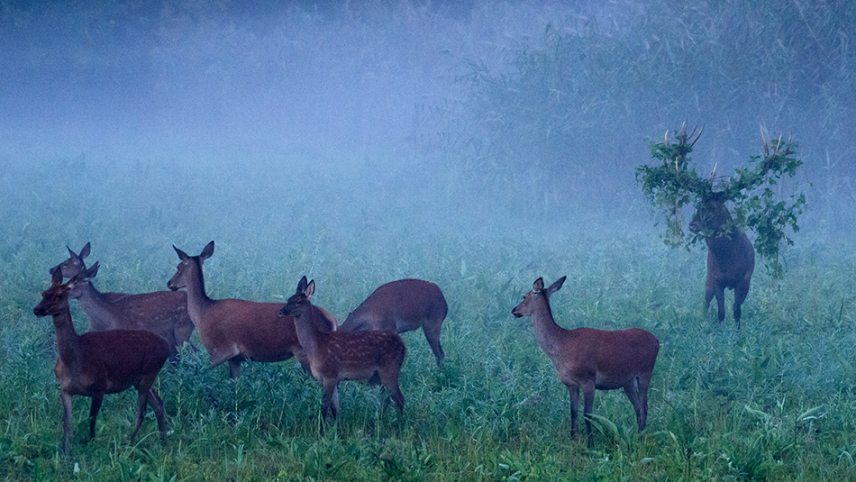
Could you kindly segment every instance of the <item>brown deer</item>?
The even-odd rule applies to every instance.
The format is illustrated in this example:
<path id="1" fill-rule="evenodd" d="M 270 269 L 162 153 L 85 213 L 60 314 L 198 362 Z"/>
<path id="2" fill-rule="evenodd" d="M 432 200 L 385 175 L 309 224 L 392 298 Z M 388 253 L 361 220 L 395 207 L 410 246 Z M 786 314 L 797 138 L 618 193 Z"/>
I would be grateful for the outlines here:
<path id="1" fill-rule="evenodd" d="M 444 354 L 440 341 L 440 331 L 448 310 L 446 301 L 439 287 L 432 282 L 416 279 L 403 279 L 381 285 L 372 293 L 353 311 L 349 314 L 339 329 L 344 332 L 355 331 L 392 331 L 400 333 L 417 329 L 421 326 L 438 365 L 442 365 Z"/>
<path id="2" fill-rule="evenodd" d="M 42 301 L 32 310 L 37 317 L 52 315 L 57 338 L 58 356 L 54 371 L 59 384 L 63 409 L 63 451 L 67 453 L 72 429 L 72 397 L 76 395 L 91 397 L 90 419 L 90 439 L 95 437 L 96 418 L 105 394 L 119 393 L 134 385 L 138 393 L 136 419 L 131 438 L 133 443 L 141 426 L 147 404 L 151 406 L 155 414 L 162 439 L 166 436 L 167 426 L 162 402 L 153 385 L 170 352 L 169 344 L 161 337 L 148 331 L 138 330 L 115 330 L 90 332 L 80 335 L 76 333 L 70 312 L 68 300 L 71 293 L 79 283 L 87 283 L 98 269 L 97 263 L 72 278 L 63 285 L 60 270 L 54 270 L 51 286 L 42 293 Z"/>
<path id="3" fill-rule="evenodd" d="M 741 306 L 748 295 L 755 262 L 754 247 L 744 232 L 735 224 L 725 204 L 725 194 L 717 191 L 712 197 L 699 204 L 689 226 L 691 232 L 703 236 L 708 247 L 707 266 L 707 273 L 705 285 L 705 313 L 708 309 L 714 295 L 717 301 L 717 320 L 723 323 L 725 316 L 724 293 L 725 288 L 734 289 L 733 317 L 739 330 L 741 315 Z"/>
<path id="4" fill-rule="evenodd" d="M 170 359 L 176 361 L 179 347 L 189 340 L 194 328 L 186 309 L 186 294 L 182 292 L 162 291 L 140 294 L 106 293 L 99 292 L 90 281 L 97 273 L 93 272 L 86 282 L 77 282 L 69 296 L 79 300 L 81 307 L 88 317 L 90 331 L 100 331 L 120 329 L 145 330 L 155 333 L 167 340 L 170 346 Z M 87 242 L 78 254 L 67 247 L 69 258 L 51 269 L 51 273 L 57 270 L 66 278 L 71 278 L 86 270 L 84 259 L 90 254 L 90 243 Z"/>
<path id="5" fill-rule="evenodd" d="M 567 386 L 570 398 L 571 424 L 571 437 L 575 437 L 579 391 L 581 387 L 584 398 L 584 414 L 589 448 L 593 443 L 590 416 L 592 412 L 595 390 L 609 390 L 623 388 L 635 411 L 639 432 L 645 428 L 647 417 L 647 394 L 659 348 L 659 342 L 655 336 L 644 330 L 635 328 L 616 331 L 610 331 L 587 328 L 565 329 L 555 323 L 549 304 L 549 297 L 563 286 L 564 276 L 545 289 L 543 279 L 539 277 L 533 284 L 533 289 L 524 296 L 523 301 L 511 311 L 515 317 L 532 316 L 535 337 L 539 345 L 552 361 L 561 382 Z"/>
<path id="6" fill-rule="evenodd" d="M 400 371 L 405 357 L 406 349 L 399 335 L 393 331 L 338 332 L 323 332 L 316 329 L 324 315 L 310 302 L 315 290 L 314 280 L 309 283 L 304 275 L 298 283 L 295 294 L 290 297 L 279 313 L 284 317 L 294 317 L 298 338 L 306 353 L 312 375 L 322 383 L 324 392 L 321 412 L 323 417 L 336 418 L 339 410 L 338 383 L 344 380 L 361 380 L 378 381 L 387 389 L 399 412 L 403 411 L 405 400 L 399 386 Z"/>
<path id="7" fill-rule="evenodd" d="M 180 260 L 175 275 L 168 281 L 168 287 L 172 290 L 186 289 L 188 313 L 198 332 L 202 343 L 208 351 L 212 368 L 228 360 L 231 378 L 237 379 L 240 375 L 242 361 L 275 362 L 285 360 L 295 356 L 306 367 L 307 363 L 296 333 L 293 319 L 282 320 L 278 314 L 283 303 L 269 303 L 255 302 L 239 299 L 225 299 L 215 300 L 208 297 L 205 289 L 202 265 L 214 252 L 214 241 L 205 246 L 200 255 L 190 256 L 173 245 Z M 335 331 L 336 321 L 326 315 L 315 318 L 315 329 L 324 332 Z"/>

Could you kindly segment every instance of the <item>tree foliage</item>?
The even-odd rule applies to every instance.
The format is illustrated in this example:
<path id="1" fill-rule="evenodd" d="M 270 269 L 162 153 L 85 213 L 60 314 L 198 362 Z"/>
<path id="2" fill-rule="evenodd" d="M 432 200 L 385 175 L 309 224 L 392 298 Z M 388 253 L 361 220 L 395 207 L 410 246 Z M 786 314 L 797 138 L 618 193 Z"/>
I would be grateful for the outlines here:
<path id="1" fill-rule="evenodd" d="M 803 192 L 795 192 L 785 196 L 780 189 L 782 179 L 794 177 L 802 162 L 797 156 L 797 144 L 781 137 L 768 141 L 762 133 L 762 153 L 750 157 L 748 165 L 736 168 L 734 175 L 717 177 L 715 171 L 707 178 L 701 176 L 694 167 L 690 155 L 702 132 L 687 132 L 685 126 L 674 133 L 675 142 L 670 142 L 668 130 L 662 142 L 651 144 L 652 165 L 642 165 L 636 168 L 636 179 L 642 186 L 643 193 L 652 205 L 663 210 L 667 221 L 665 241 L 672 246 L 684 245 L 688 247 L 703 239 L 702 234 L 686 234 L 683 229 L 682 208 L 687 205 L 699 206 L 716 196 L 733 205 L 736 226 L 755 232 L 754 247 L 774 276 L 781 277 L 782 271 L 779 249 L 782 243 L 794 244 L 788 233 L 799 231 L 798 217 L 803 211 L 807 202 Z M 714 236 L 724 235 L 732 226 L 723 226 Z"/>
<path id="2" fill-rule="evenodd" d="M 608 201 L 626 210 L 636 188 L 631 174 L 642 152 L 633 141 L 669 127 L 670 119 L 691 117 L 705 120 L 705 140 L 695 153 L 719 163 L 721 169 L 733 169 L 734 153 L 749 152 L 757 145 L 755 130 L 759 124 L 776 126 L 802 140 L 800 151 L 805 158 L 829 160 L 824 172 L 816 162 L 802 174 L 819 182 L 825 176 L 832 187 L 856 178 L 856 149 L 852 143 L 826 141 L 856 136 L 856 49 L 849 48 L 849 39 L 856 38 L 856 2 L 749 2 L 745 0 L 657 0 L 604 2 L 546 26 L 542 35 L 519 41 L 493 58 L 469 58 L 464 64 L 455 103 L 436 104 L 438 116 L 424 118 L 418 125 L 437 133 L 420 151 L 447 159 L 482 190 L 494 186 L 506 193 L 521 191 L 555 192 L 551 206 L 526 206 L 527 212 L 604 201 L 603 193 L 627 193 Z M 505 196 L 515 203 L 532 202 L 536 197 Z"/>

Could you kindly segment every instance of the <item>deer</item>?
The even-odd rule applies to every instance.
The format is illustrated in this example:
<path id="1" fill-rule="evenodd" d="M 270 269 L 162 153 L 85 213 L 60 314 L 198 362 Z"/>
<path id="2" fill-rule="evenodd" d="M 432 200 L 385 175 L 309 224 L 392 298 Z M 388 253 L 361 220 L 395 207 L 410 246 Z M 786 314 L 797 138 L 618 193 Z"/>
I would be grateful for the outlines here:
<path id="1" fill-rule="evenodd" d="M 584 414 L 588 447 L 593 447 L 593 441 L 590 417 L 592 413 L 595 390 L 610 390 L 623 388 L 634 409 L 639 432 L 646 427 L 648 407 L 647 395 L 660 345 L 658 339 L 648 331 L 637 328 L 612 331 L 589 328 L 564 329 L 554 321 L 549 302 L 550 296 L 561 288 L 566 279 L 564 275 L 545 289 L 543 278 L 536 279 L 532 288 L 512 311 L 513 316 L 517 318 L 528 316 L 532 318 L 535 338 L 542 351 L 551 359 L 559 379 L 568 389 L 570 398 L 571 438 L 576 438 L 577 414 L 580 388 L 582 389 L 584 401 Z"/>
<path id="2" fill-rule="evenodd" d="M 283 361 L 295 356 L 306 369 L 308 365 L 296 333 L 293 318 L 282 320 L 278 314 L 283 303 L 256 302 L 240 299 L 212 299 L 207 295 L 203 275 L 203 262 L 213 255 L 215 244 L 211 240 L 198 256 L 190 256 L 177 247 L 173 247 L 179 258 L 176 272 L 166 285 L 172 290 L 187 289 L 187 311 L 199 334 L 202 343 L 210 355 L 210 366 L 214 367 L 228 361 L 230 378 L 237 379 L 241 376 L 241 361 L 272 362 Z M 331 332 L 336 330 L 336 320 L 324 310 L 321 315 L 314 319 L 314 328 L 321 332 Z"/>
<path id="3" fill-rule="evenodd" d="M 380 383 L 386 388 L 400 415 L 404 411 L 405 399 L 399 387 L 400 372 L 406 353 L 405 346 L 400 336 L 393 331 L 327 332 L 320 331 L 316 328 L 324 314 L 312 304 L 311 299 L 315 291 L 315 281 L 308 281 L 304 275 L 299 281 L 295 293 L 280 310 L 280 315 L 286 319 L 293 316 L 298 338 L 306 353 L 312 376 L 322 384 L 323 390 L 321 413 L 323 421 L 330 417 L 336 420 L 339 410 L 338 384 L 345 380 L 367 380 L 371 383 Z M 389 402 L 386 398 L 384 406 Z"/>
<path id="4" fill-rule="evenodd" d="M 97 272 L 97 268 L 86 281 L 76 283 L 70 294 L 71 298 L 78 299 L 81 307 L 89 319 L 89 331 L 100 331 L 120 329 L 145 330 L 158 334 L 170 344 L 170 360 L 177 363 L 179 347 L 191 338 L 193 326 L 186 309 L 186 294 L 182 292 L 162 291 L 138 294 L 110 293 L 102 293 L 93 286 L 91 280 Z M 50 272 L 58 271 L 66 278 L 71 278 L 86 270 L 84 259 L 90 254 L 90 244 L 88 241 L 78 253 L 67 247 L 69 258 L 52 268 Z"/>
<path id="5" fill-rule="evenodd" d="M 167 427 L 162 400 L 153 385 L 170 352 L 170 346 L 163 338 L 149 331 L 120 329 L 104 331 L 92 331 L 79 335 L 75 330 L 69 307 L 69 297 L 77 285 L 86 283 L 98 271 L 98 262 L 77 274 L 64 284 L 60 270 L 54 270 L 50 287 L 42 293 L 42 299 L 32 311 L 38 317 L 52 316 L 55 329 L 58 357 L 54 372 L 60 387 L 60 395 L 63 408 L 63 434 L 62 451 L 68 454 L 70 438 L 72 434 L 72 396 L 90 396 L 89 429 L 90 440 L 95 438 L 96 419 L 105 394 L 119 393 L 133 386 L 138 394 L 135 424 L 130 438 L 133 443 L 141 427 L 147 405 L 151 406 L 155 414 L 162 441 L 166 436 Z"/>
<path id="6" fill-rule="evenodd" d="M 373 292 L 354 310 L 350 313 L 340 327 L 342 332 L 363 331 L 393 331 L 401 333 L 422 328 L 426 339 L 435 357 L 438 366 L 442 366 L 445 355 L 440 342 L 440 331 L 448 310 L 446 301 L 440 289 L 435 283 L 418 279 L 402 279 L 381 285 Z"/>
<path id="7" fill-rule="evenodd" d="M 739 330 L 741 315 L 741 307 L 748 294 L 755 263 L 755 252 L 751 242 L 743 230 L 735 224 L 725 204 L 726 197 L 724 192 L 715 192 L 709 198 L 699 203 L 689 225 L 690 232 L 703 236 L 708 249 L 704 309 L 707 313 L 712 298 L 717 297 L 717 319 L 721 324 L 725 318 L 724 289 L 734 289 L 733 317 Z"/>

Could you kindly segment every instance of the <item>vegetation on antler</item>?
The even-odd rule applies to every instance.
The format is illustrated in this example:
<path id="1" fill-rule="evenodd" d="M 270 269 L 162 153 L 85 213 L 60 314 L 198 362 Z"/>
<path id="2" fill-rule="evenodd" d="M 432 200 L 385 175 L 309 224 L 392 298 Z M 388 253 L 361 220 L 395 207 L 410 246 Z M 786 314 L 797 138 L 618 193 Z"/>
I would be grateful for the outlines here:
<path id="1" fill-rule="evenodd" d="M 667 230 L 664 240 L 671 246 L 682 245 L 687 239 L 683 229 L 681 210 L 684 205 L 698 203 L 712 192 L 710 182 L 702 178 L 691 165 L 689 156 L 701 132 L 694 136 L 695 130 L 688 135 L 684 126 L 676 134 L 676 143 L 670 142 L 668 130 L 664 136 L 663 142 L 652 144 L 651 149 L 652 158 L 661 162 L 654 166 L 642 165 L 637 168 L 636 177 L 643 187 L 643 192 L 653 205 L 664 207 L 666 216 Z M 691 241 L 696 241 L 692 236 Z"/>
<path id="2" fill-rule="evenodd" d="M 651 152 L 654 163 L 637 167 L 636 178 L 642 185 L 643 194 L 654 206 L 663 210 L 666 218 L 667 228 L 664 239 L 671 246 L 691 246 L 703 238 L 703 234 L 686 234 L 683 229 L 682 208 L 689 203 L 697 206 L 716 195 L 721 196 L 732 205 L 736 224 L 755 233 L 754 247 L 757 253 L 764 258 L 766 266 L 774 276 L 780 277 L 783 270 L 779 253 L 780 243 L 794 244 L 788 233 L 798 231 L 798 217 L 804 210 L 806 199 L 802 191 L 785 196 L 776 188 L 784 177 L 794 177 L 802 161 L 796 157 L 796 143 L 780 137 L 769 143 L 762 130 L 762 153 L 750 157 L 748 166 L 735 169 L 734 175 L 717 177 L 715 171 L 707 178 L 701 177 L 692 164 L 690 155 L 701 134 L 694 130 L 688 134 L 685 126 L 675 133 L 675 142 L 670 142 L 668 131 L 661 142 L 652 144 Z M 730 230 L 731 226 L 724 226 L 720 233 L 713 235 L 721 235 Z"/>

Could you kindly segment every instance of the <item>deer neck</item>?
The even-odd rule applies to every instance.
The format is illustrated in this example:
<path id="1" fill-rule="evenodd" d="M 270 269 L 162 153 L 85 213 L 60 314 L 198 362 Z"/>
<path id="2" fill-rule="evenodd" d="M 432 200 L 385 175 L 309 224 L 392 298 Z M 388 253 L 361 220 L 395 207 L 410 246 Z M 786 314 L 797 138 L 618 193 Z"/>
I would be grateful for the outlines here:
<path id="1" fill-rule="evenodd" d="M 709 250 L 716 254 L 725 254 L 730 253 L 734 246 L 735 242 L 742 232 L 736 226 L 733 226 L 728 230 L 716 235 L 704 238 Z"/>
<path id="2" fill-rule="evenodd" d="M 320 350 L 320 343 L 319 336 L 314 327 L 316 321 L 315 317 L 318 316 L 312 306 L 300 313 L 295 313 L 295 328 L 298 341 L 306 354 L 310 360 L 316 357 Z"/>
<path id="3" fill-rule="evenodd" d="M 534 333 L 536 340 L 543 351 L 552 358 L 560 353 L 560 340 L 565 330 L 555 323 L 549 304 L 545 298 L 543 303 L 538 304 L 532 314 Z"/>
<path id="4" fill-rule="evenodd" d="M 193 268 L 186 274 L 187 280 L 186 284 L 187 298 L 187 306 L 188 314 L 193 322 L 198 325 L 202 322 L 205 309 L 214 302 L 207 296 L 204 282 L 204 278 L 201 263 L 196 262 Z"/>
<path id="5" fill-rule="evenodd" d="M 75 330 L 68 305 L 66 304 L 65 308 L 59 313 L 53 315 L 53 321 L 55 328 L 57 345 L 59 356 L 65 366 L 77 366 L 80 356 L 80 346 L 79 337 Z"/>
<path id="6" fill-rule="evenodd" d="M 113 323 L 114 315 L 112 311 L 105 295 L 97 290 L 91 282 L 85 282 L 81 288 L 81 293 L 78 299 L 81 307 L 90 319 L 91 328 L 98 330 L 109 329 Z"/>

